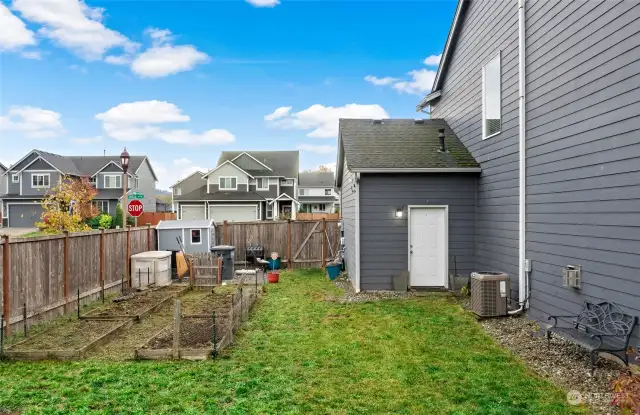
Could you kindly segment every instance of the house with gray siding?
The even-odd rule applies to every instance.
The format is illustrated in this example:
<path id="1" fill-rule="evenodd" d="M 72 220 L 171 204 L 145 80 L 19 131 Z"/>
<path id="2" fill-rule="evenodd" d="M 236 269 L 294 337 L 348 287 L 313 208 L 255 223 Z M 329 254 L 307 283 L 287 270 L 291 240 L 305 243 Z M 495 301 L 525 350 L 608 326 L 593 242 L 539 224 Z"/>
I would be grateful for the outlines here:
<path id="1" fill-rule="evenodd" d="M 449 288 L 449 273 L 456 269 L 461 274 L 474 272 L 474 254 L 476 191 L 480 166 L 444 120 L 368 120 L 340 119 L 336 184 L 340 190 L 345 243 L 345 265 L 356 290 L 389 290 L 393 288 L 393 278 L 409 271 L 409 286 L 416 288 Z"/>
<path id="2" fill-rule="evenodd" d="M 405 203 L 449 205 L 448 231 L 449 257 L 456 256 L 459 275 L 473 270 L 507 272 L 511 278 L 511 309 L 524 308 L 529 316 L 546 322 L 547 315 L 577 315 L 584 301 L 614 303 L 631 315 L 640 316 L 640 119 L 640 31 L 640 3 L 600 1 L 459 1 L 431 91 L 418 105 L 416 110 L 429 112 L 433 121 L 445 123 L 481 168 L 468 189 L 434 183 L 432 187 L 446 192 L 435 196 L 427 183 L 409 182 L 405 175 L 379 182 L 391 194 L 408 192 L 417 199 Z M 342 137 L 339 161 L 347 262 L 358 289 L 388 288 L 386 264 L 401 261 L 407 238 L 401 220 L 385 220 L 372 227 L 370 215 L 391 214 L 391 207 L 369 194 L 368 173 L 349 158 L 349 140 Z M 563 287 L 563 270 L 569 265 L 582 267 L 580 288 Z M 401 151 L 402 143 L 389 143 L 389 156 Z M 407 135 L 404 146 L 414 146 L 415 138 Z M 458 204 L 456 217 L 461 223 L 453 223 L 454 202 Z M 640 333 L 636 330 L 631 344 L 639 344 Z M 389 252 L 383 262 L 374 255 Z M 372 273 L 370 262 L 379 267 Z M 455 177 L 451 173 L 440 179 Z"/>
<path id="3" fill-rule="evenodd" d="M 5 194 L 6 194 L 7 188 L 7 177 L 4 173 L 9 169 L 1 163 L 0 164 L 0 227 L 2 227 L 2 219 L 4 216 L 3 206 L 2 199 Z"/>
<path id="4" fill-rule="evenodd" d="M 189 177 L 173 186 L 173 198 L 178 218 L 182 220 L 193 220 L 212 219 L 219 223 L 226 221 L 237 221 L 276 220 L 284 215 L 295 218 L 299 205 L 297 197 L 299 162 L 299 151 L 223 151 L 218 160 L 217 166 L 198 178 L 196 174 Z M 199 180 L 201 184 L 191 191 L 186 186 L 194 186 Z"/>
<path id="5" fill-rule="evenodd" d="M 6 194 L 3 198 L 3 210 L 7 213 L 3 217 L 4 225 L 14 227 L 33 227 L 35 223 L 40 221 L 43 210 L 41 203 L 48 191 L 56 186 L 65 177 L 87 177 L 97 190 L 93 202 L 100 211 L 113 215 L 115 214 L 117 204 L 121 202 L 123 190 L 123 173 L 119 156 L 63 156 L 39 150 L 32 150 L 3 174 L 7 181 Z M 157 178 L 147 157 L 131 155 L 127 183 L 128 192 L 138 192 L 144 195 L 142 202 L 146 212 L 156 212 L 156 186 Z"/>
<path id="6" fill-rule="evenodd" d="M 200 171 L 195 171 L 189 175 L 177 181 L 174 185 L 170 186 L 172 194 L 171 209 L 172 212 L 177 212 L 177 203 L 175 200 L 175 198 L 191 192 L 202 187 L 203 187 L 204 183 L 202 177 L 206 174 Z"/>
<path id="7" fill-rule="evenodd" d="M 335 189 L 335 177 L 334 172 L 314 171 L 306 171 L 299 174 L 298 200 L 300 203 L 299 211 L 307 213 L 334 213 L 338 203 L 338 195 Z"/>

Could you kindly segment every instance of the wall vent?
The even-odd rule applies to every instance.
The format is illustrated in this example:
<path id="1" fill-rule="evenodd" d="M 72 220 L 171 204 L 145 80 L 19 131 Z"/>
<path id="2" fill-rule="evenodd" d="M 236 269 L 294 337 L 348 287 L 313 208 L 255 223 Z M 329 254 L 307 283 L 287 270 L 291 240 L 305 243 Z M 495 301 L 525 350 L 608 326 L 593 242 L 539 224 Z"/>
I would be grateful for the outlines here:
<path id="1" fill-rule="evenodd" d="M 567 265 L 563 270 L 563 287 L 571 288 L 580 289 L 581 279 L 581 266 Z"/>

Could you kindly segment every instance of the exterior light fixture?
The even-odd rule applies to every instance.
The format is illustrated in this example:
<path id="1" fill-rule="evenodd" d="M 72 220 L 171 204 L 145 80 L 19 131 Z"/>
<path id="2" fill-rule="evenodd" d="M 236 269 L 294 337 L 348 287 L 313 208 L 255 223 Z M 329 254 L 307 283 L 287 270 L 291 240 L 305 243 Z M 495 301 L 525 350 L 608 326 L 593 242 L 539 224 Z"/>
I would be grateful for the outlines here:
<path id="1" fill-rule="evenodd" d="M 395 217 L 398 218 L 402 218 L 403 216 L 403 209 L 402 207 L 398 207 L 395 212 Z"/>

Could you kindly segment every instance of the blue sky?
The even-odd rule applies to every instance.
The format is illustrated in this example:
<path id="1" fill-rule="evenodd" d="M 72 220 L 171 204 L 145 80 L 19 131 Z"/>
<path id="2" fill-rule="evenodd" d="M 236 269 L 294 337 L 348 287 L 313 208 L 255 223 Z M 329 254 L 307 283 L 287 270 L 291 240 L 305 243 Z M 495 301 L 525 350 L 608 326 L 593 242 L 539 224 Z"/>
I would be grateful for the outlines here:
<path id="1" fill-rule="evenodd" d="M 335 162 L 337 119 L 341 117 L 394 118 L 416 118 L 415 105 L 429 91 L 457 1 L 292 1 L 282 0 L 186 1 L 124 1 L 16 0 L 0 2 L 0 127 L 0 161 L 9 165 L 34 148 L 74 155 L 118 154 L 125 145 L 132 154 L 148 154 L 160 177 L 159 187 L 165 188 L 190 171 L 214 167 L 221 150 L 301 149 L 301 169 Z"/>

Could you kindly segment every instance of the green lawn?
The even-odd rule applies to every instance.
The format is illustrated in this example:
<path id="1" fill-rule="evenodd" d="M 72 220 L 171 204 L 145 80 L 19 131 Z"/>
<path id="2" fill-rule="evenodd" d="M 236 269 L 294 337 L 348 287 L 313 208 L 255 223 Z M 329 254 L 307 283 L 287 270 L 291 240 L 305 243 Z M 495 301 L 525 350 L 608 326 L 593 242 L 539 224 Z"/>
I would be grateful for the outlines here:
<path id="1" fill-rule="evenodd" d="M 419 299 L 343 305 L 325 301 L 325 296 L 340 294 L 335 287 L 324 280 L 320 271 L 299 271 L 294 274 L 283 272 L 279 284 L 268 286 L 268 293 L 258 305 L 237 344 L 227 355 L 213 362 L 138 362 L 88 361 L 68 363 L 0 363 L 0 409 L 48 414 L 123 413 L 147 414 L 255 413 L 266 414 L 294 413 L 343 414 L 357 413 L 440 414 L 562 414 L 576 409 L 566 406 L 565 393 L 533 375 L 522 365 L 488 338 L 470 315 L 462 311 L 452 298 L 438 295 Z"/>

